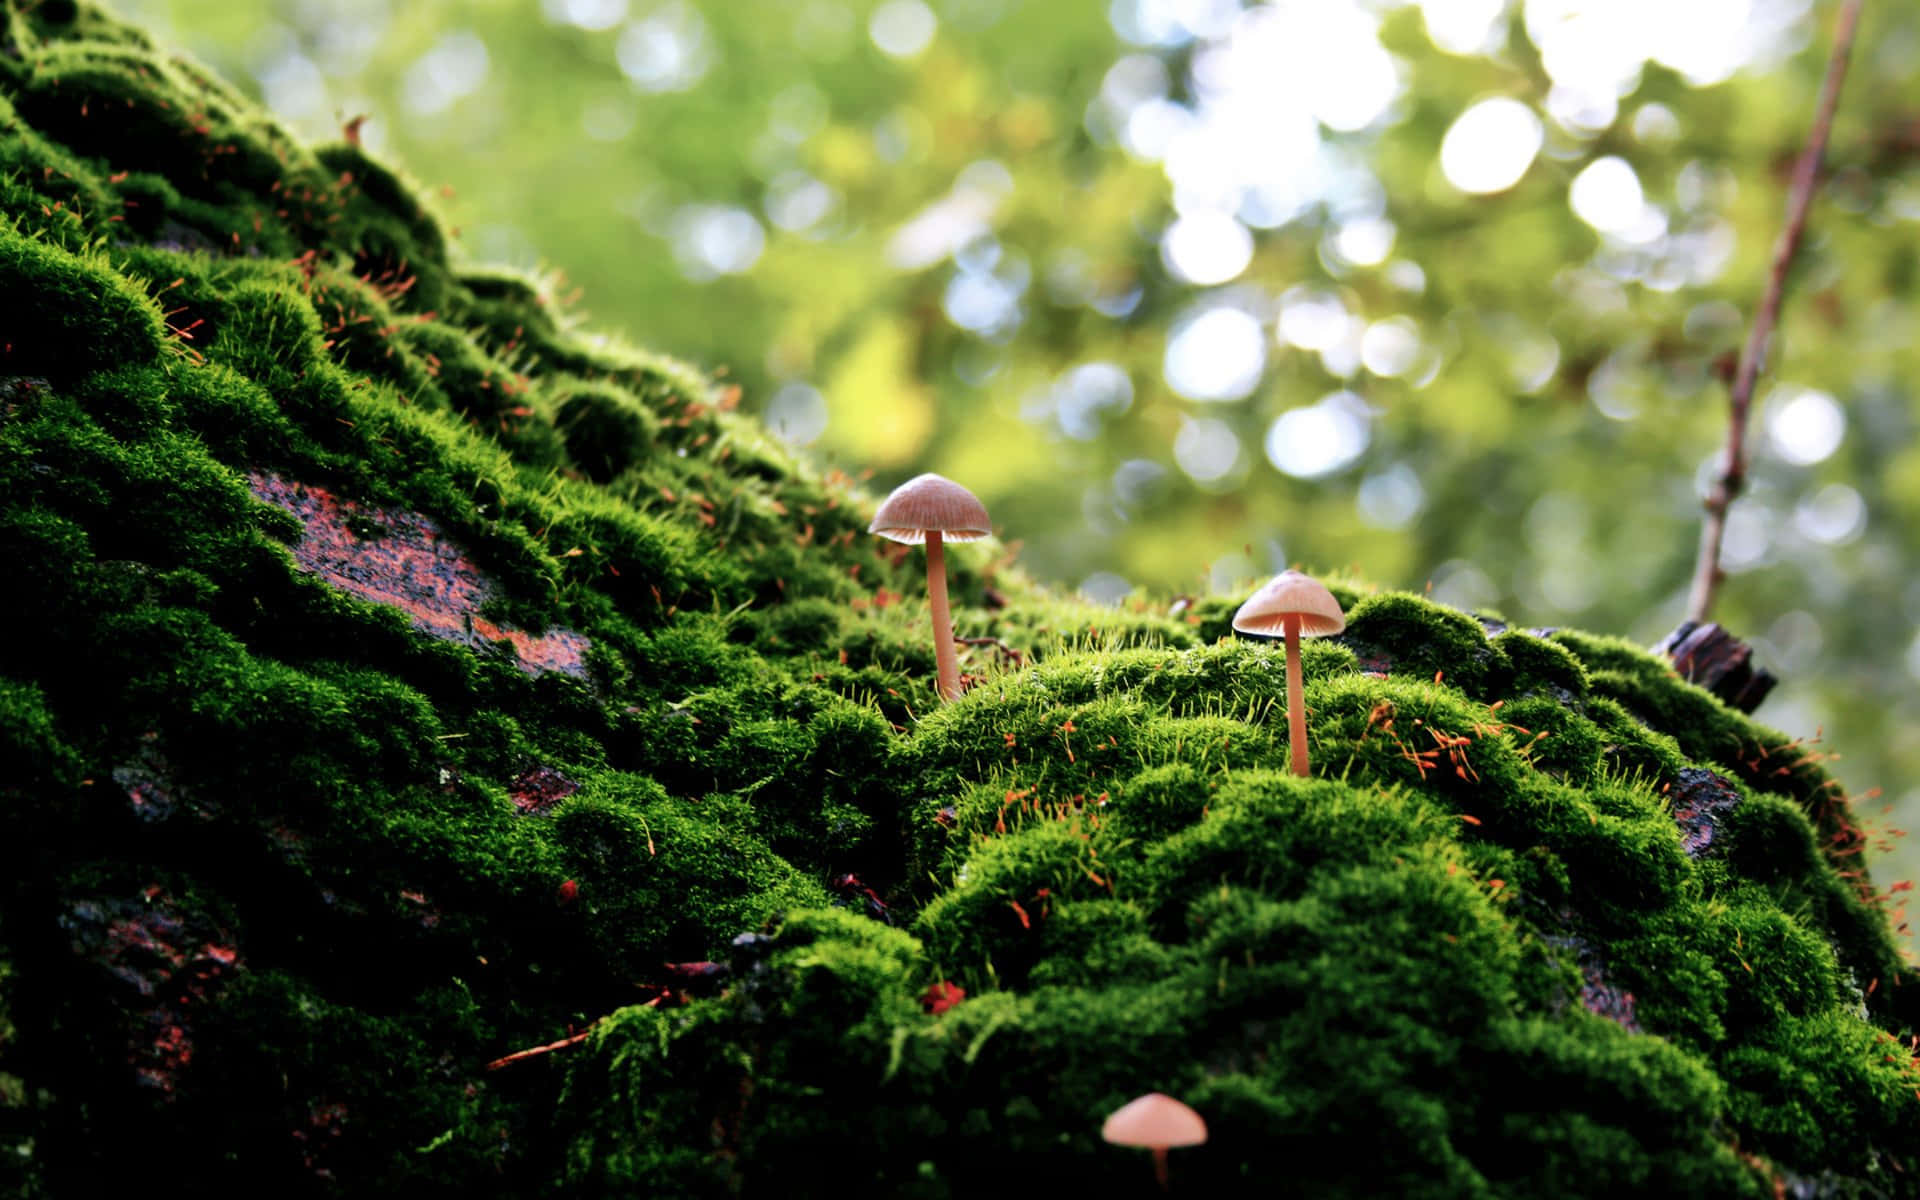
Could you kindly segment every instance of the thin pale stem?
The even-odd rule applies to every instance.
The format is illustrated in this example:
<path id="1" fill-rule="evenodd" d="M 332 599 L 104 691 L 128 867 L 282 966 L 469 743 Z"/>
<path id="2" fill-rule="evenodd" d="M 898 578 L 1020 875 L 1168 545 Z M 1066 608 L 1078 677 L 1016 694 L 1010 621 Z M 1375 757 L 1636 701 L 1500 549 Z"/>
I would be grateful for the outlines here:
<path id="1" fill-rule="evenodd" d="M 944 701 L 956 700 L 961 693 L 957 660 L 957 652 L 953 637 L 942 536 L 938 530 L 927 530 L 925 539 L 929 600 L 938 674 L 938 691 Z"/>
<path id="2" fill-rule="evenodd" d="M 1303 676 L 1300 652 L 1300 617 L 1296 614 L 1286 614 L 1283 619 L 1285 639 L 1288 730 L 1292 771 L 1297 776 L 1306 777 L 1309 773 L 1303 690 Z"/>
<path id="3" fill-rule="evenodd" d="M 1790 188 L 1787 220 L 1775 248 L 1765 291 L 1735 371 L 1729 394 L 1729 430 L 1718 478 L 1703 503 L 1706 511 L 1688 602 L 1688 619 L 1701 623 L 1707 620 L 1724 574 L 1720 564 L 1727 512 L 1745 487 L 1747 467 L 1745 437 L 1752 396 L 1781 307 L 1787 274 L 1803 237 L 1844 78 L 1863 0 L 1845 0 L 1838 17 L 1833 44 L 1808 140 L 1796 165 Z"/>

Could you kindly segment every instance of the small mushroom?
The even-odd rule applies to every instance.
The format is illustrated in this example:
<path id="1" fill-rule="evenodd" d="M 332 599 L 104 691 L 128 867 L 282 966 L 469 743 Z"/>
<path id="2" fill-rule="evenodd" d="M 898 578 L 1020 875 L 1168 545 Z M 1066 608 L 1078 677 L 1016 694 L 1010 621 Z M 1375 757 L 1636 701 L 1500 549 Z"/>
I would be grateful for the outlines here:
<path id="1" fill-rule="evenodd" d="M 1156 1091 L 1138 1097 L 1115 1111 L 1106 1118 L 1101 1131 L 1103 1139 L 1112 1144 L 1144 1147 L 1153 1150 L 1156 1180 L 1164 1192 L 1168 1187 L 1168 1149 L 1203 1144 L 1207 1139 L 1206 1125 L 1200 1115 L 1179 1100 Z"/>
<path id="2" fill-rule="evenodd" d="M 956 700 L 961 692 L 947 591 L 943 541 L 975 541 L 991 535 L 990 521 L 981 501 L 965 488 L 937 474 L 927 472 L 899 486 L 879 506 L 868 532 L 902 543 L 925 543 L 930 613 L 934 629 L 939 694 L 944 701 Z"/>
<path id="3" fill-rule="evenodd" d="M 1292 772 L 1301 777 L 1309 775 L 1299 638 L 1333 635 L 1345 630 L 1345 618 L 1338 602 L 1321 583 L 1298 571 L 1286 570 L 1252 595 L 1237 611 L 1231 624 L 1236 631 L 1263 636 L 1285 635 L 1287 684 L 1288 730 Z"/>

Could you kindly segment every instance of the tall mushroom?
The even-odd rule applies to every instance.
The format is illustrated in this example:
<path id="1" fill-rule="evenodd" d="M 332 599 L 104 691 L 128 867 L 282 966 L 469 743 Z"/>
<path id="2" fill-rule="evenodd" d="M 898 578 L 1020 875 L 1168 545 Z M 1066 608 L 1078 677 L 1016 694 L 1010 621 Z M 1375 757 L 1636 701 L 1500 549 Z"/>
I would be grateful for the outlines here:
<path id="1" fill-rule="evenodd" d="M 880 506 L 868 531 L 903 544 L 925 543 L 929 599 L 938 671 L 938 690 L 942 700 L 956 700 L 961 693 L 948 598 L 943 542 L 975 541 L 989 536 L 991 530 L 988 516 L 980 500 L 965 488 L 937 474 L 927 472 L 897 487 Z"/>
<path id="2" fill-rule="evenodd" d="M 1284 633 L 1286 650 L 1288 729 L 1292 772 L 1301 777 L 1309 775 L 1299 638 L 1339 634 L 1345 627 L 1345 618 L 1338 602 L 1321 583 L 1298 571 L 1286 570 L 1252 595 L 1237 611 L 1231 624 L 1236 631 L 1269 637 Z"/>
<path id="3" fill-rule="evenodd" d="M 1204 1144 L 1207 1139 L 1206 1125 L 1200 1115 L 1179 1100 L 1155 1091 L 1139 1097 L 1116 1110 L 1106 1118 L 1101 1131 L 1103 1139 L 1110 1143 L 1148 1148 L 1153 1151 L 1156 1179 L 1164 1192 L 1169 1183 L 1167 1153 L 1170 1148 Z"/>

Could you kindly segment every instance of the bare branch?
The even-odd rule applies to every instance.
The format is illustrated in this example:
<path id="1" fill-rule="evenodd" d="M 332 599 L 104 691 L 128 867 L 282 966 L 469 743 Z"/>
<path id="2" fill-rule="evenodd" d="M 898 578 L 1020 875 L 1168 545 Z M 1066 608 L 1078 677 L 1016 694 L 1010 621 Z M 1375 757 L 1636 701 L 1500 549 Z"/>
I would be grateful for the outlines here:
<path id="1" fill-rule="evenodd" d="M 1745 436 L 1752 395 L 1779 314 L 1786 277 L 1802 240 L 1845 74 L 1863 0 L 1844 0 L 1836 25 L 1833 44 L 1808 141 L 1797 162 L 1790 187 L 1787 220 L 1776 246 L 1767 283 L 1752 327 L 1737 364 L 1730 391 L 1729 431 L 1720 474 L 1704 503 L 1706 513 L 1688 604 L 1688 620 L 1706 622 L 1724 573 L 1719 566 L 1727 512 L 1745 486 L 1747 466 Z"/>

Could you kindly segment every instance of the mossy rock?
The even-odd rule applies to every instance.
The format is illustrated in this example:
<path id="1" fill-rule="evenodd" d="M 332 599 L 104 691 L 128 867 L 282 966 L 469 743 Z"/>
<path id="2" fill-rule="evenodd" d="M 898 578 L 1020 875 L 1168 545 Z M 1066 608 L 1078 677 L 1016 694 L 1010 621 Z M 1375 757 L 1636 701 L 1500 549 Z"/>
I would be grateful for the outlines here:
<path id="1" fill-rule="evenodd" d="M 1847 799 L 1804 748 L 1722 705 L 1631 643 L 1581 632 L 1519 633 L 1406 593 L 1336 579 L 1349 629 L 1303 649 L 1310 779 L 1290 775 L 1283 653 L 1229 631 L 1235 596 L 1105 610 L 1047 592 L 970 546 L 950 558 L 967 694 L 939 703 L 918 554 L 865 535 L 873 497 L 779 448 L 703 373 L 661 355 L 582 336 L 537 279 L 450 266 L 442 226 L 400 174 L 351 145 L 303 148 L 228 89 L 89 2 L 7 0 L 0 68 L 0 271 L 16 326 L 0 367 L 0 612 L 0 1190 L 39 1198 L 149 1188 L 162 1169 L 215 1189 L 323 1194 L 967 1196 L 1047 1182 L 1149 1195 L 1151 1166 L 1097 1136 L 1103 1115 L 1140 1091 L 1174 1092 L 1206 1116 L 1212 1140 L 1173 1159 L 1175 1193 L 1453 1196 L 1910 1195 L 1920 1172 L 1919 980 L 1898 955 Z"/>

